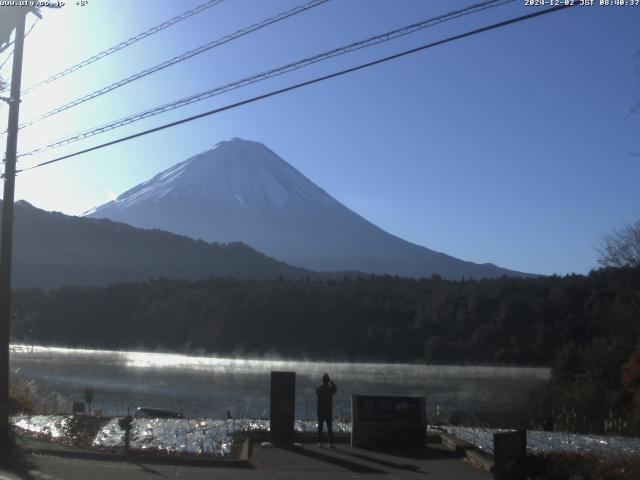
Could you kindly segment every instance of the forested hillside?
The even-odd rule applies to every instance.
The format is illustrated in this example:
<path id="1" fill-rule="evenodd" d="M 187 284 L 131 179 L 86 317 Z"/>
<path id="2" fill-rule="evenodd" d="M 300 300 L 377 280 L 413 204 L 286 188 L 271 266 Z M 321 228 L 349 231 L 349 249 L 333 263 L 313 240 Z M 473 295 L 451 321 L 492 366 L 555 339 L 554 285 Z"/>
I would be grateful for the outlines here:
<path id="1" fill-rule="evenodd" d="M 316 273 L 290 266 L 256 251 L 247 245 L 238 242 L 226 244 L 208 243 L 158 230 L 146 230 L 111 221 L 77 217 L 42 210 L 20 200 L 15 207 L 13 271 L 13 286 L 18 287 L 30 287 L 53 288 L 64 286 L 108 285 L 115 282 L 144 281 L 154 277 L 197 280 L 207 278 L 213 275 L 224 277 L 261 279 L 291 278 L 320 277 Z"/>
<path id="2" fill-rule="evenodd" d="M 345 278 L 338 281 L 247 281 L 215 278 L 197 282 L 158 280 L 142 283 L 117 284 L 102 288 L 65 288 L 46 292 L 39 290 L 20 290 L 15 295 L 13 333 L 15 341 L 110 348 L 139 348 L 173 350 L 198 350 L 221 354 L 250 353 L 255 355 L 275 354 L 287 357 L 462 363 L 549 364 L 555 352 L 565 344 L 585 345 L 595 338 L 613 337 L 628 347 L 633 341 L 630 324 L 632 320 L 622 299 L 624 277 L 618 269 L 602 269 L 585 276 L 550 277 L 527 279 L 507 278 L 477 281 L 447 281 L 437 277 L 421 280 L 392 277 Z"/>

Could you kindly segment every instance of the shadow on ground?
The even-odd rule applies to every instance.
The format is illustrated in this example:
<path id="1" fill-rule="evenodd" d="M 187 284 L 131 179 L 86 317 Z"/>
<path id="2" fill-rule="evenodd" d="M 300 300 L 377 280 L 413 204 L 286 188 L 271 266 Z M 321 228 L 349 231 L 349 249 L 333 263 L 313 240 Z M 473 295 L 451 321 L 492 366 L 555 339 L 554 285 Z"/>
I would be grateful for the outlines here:
<path id="1" fill-rule="evenodd" d="M 325 462 L 336 466 L 350 470 L 356 473 L 371 474 L 375 473 L 380 474 L 386 473 L 385 471 L 373 468 L 367 465 L 349 460 L 348 459 L 338 458 L 336 456 L 325 453 L 321 450 L 313 450 L 295 446 L 278 446 L 277 448 L 293 453 L 301 455 L 316 460 Z M 336 450 L 330 450 L 333 452 L 337 452 L 337 448 Z"/>
<path id="2" fill-rule="evenodd" d="M 24 480 L 41 480 L 41 478 L 36 477 L 29 473 L 38 469 L 27 456 L 20 454 L 18 456 L 11 458 L 1 462 L 0 466 L 6 468 L 17 475 Z"/>
<path id="3" fill-rule="evenodd" d="M 427 460 L 450 459 L 459 459 L 463 458 L 463 455 L 457 452 L 441 448 L 434 448 L 428 446 L 424 448 L 398 448 L 376 449 L 368 449 L 373 454 L 379 454 L 388 455 L 401 458 L 405 458 L 415 460 Z"/>
<path id="4" fill-rule="evenodd" d="M 383 468 L 397 470 L 419 474 L 427 474 L 419 466 L 410 462 L 412 460 L 418 461 L 443 459 L 448 460 L 463 458 L 460 454 L 437 448 L 407 449 L 364 450 L 338 446 L 334 449 L 322 450 L 311 447 L 281 446 L 276 447 L 282 450 L 334 465 L 358 473 L 387 473 L 389 472 L 371 466 L 370 464 L 378 465 Z M 394 459 L 401 459 L 400 463 Z"/>

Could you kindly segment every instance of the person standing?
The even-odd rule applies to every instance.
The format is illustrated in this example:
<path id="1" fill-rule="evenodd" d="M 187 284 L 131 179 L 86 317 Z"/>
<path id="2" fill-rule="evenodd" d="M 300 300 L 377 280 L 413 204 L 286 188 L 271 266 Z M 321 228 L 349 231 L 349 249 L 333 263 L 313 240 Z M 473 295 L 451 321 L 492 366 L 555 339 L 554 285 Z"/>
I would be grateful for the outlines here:
<path id="1" fill-rule="evenodd" d="M 322 377 L 322 383 L 316 388 L 317 404 L 318 434 L 318 447 L 322 447 L 322 436 L 323 424 L 326 423 L 330 448 L 335 448 L 333 442 L 332 419 L 332 411 L 333 395 L 336 393 L 337 389 L 336 385 L 332 382 L 328 374 L 326 372 Z"/>

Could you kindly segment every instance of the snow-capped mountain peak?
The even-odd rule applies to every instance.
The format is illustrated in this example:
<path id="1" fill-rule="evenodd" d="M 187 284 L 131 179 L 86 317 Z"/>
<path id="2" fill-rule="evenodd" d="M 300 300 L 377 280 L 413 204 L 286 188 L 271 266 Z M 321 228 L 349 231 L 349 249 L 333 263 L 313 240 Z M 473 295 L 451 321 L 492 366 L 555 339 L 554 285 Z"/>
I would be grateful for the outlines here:
<path id="1" fill-rule="evenodd" d="M 238 138 L 216 143 L 213 148 L 175 165 L 125 192 L 115 200 L 88 212 L 87 216 L 111 219 L 144 228 L 157 228 L 199 239 L 221 242 L 242 241 L 266 254 L 295 265 L 317 270 L 357 270 L 365 272 L 418 276 L 427 276 L 436 273 L 448 278 L 498 276 L 513 273 L 490 264 L 479 265 L 454 258 L 405 241 L 380 229 L 341 204 L 263 144 Z"/>
<path id="2" fill-rule="evenodd" d="M 115 201 L 104 206 L 124 208 L 147 202 L 169 201 L 208 202 L 233 201 L 238 204 L 280 208 L 296 202 L 326 203 L 332 201 L 331 197 L 323 190 L 311 182 L 298 171 L 261 143 L 235 138 L 231 140 L 217 143 L 212 149 L 190 158 L 164 171 L 147 181 L 121 194 Z M 102 207 L 86 213 L 98 216 Z"/>

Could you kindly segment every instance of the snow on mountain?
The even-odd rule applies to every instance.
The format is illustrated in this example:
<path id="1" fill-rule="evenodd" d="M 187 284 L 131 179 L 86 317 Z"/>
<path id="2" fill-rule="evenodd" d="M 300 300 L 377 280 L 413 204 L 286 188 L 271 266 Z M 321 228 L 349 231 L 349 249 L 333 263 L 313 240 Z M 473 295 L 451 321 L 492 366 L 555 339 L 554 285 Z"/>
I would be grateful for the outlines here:
<path id="1" fill-rule="evenodd" d="M 122 194 L 115 199 L 84 214 L 96 218 L 107 218 L 143 228 L 156 228 L 208 241 L 225 242 L 242 241 L 262 252 L 291 264 L 315 270 L 355 270 L 363 272 L 413 276 L 429 276 L 435 273 L 447 278 L 478 278 L 520 274 L 488 264 L 477 264 L 460 260 L 405 241 L 382 230 L 344 206 L 261 143 L 234 138 L 217 144 L 210 150 L 195 156 L 166 170 Z"/>

